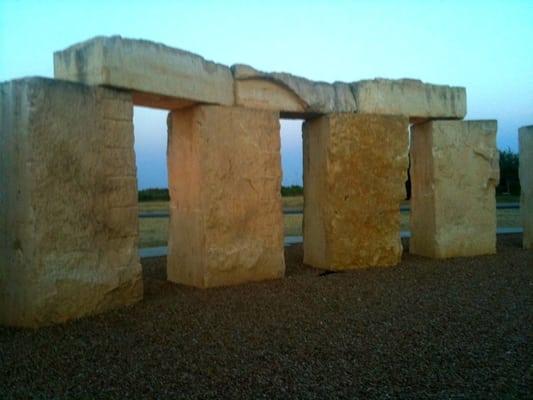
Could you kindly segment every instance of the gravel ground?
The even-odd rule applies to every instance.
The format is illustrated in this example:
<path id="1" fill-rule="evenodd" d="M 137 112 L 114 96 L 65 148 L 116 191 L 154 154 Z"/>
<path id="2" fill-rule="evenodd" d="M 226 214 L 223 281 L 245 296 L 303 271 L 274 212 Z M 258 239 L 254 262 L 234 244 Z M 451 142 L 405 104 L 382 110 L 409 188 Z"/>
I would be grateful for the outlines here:
<path id="1" fill-rule="evenodd" d="M 0 398 L 59 398 L 159 398 L 163 397 L 198 398 L 456 398 L 533 398 L 533 347 L 531 343 L 533 328 L 533 253 L 520 249 L 520 235 L 498 237 L 499 255 L 441 261 L 435 261 L 405 254 L 399 267 L 328 274 L 303 266 L 301 246 L 294 246 L 286 250 L 287 279 L 208 290 L 198 290 L 165 282 L 164 258 L 144 260 L 146 297 L 140 304 L 113 312 L 35 331 L 0 328 Z"/>

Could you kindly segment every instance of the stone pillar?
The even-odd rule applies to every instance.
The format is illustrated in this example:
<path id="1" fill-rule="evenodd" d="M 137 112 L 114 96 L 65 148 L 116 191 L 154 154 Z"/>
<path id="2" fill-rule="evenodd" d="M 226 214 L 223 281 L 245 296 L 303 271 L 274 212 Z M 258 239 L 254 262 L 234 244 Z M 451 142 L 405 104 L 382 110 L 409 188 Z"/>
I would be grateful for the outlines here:
<path id="1" fill-rule="evenodd" d="M 523 127 L 519 129 L 519 175 L 521 187 L 521 200 L 520 205 L 522 225 L 524 230 L 523 237 L 523 248 L 533 250 L 533 125 Z"/>
<path id="2" fill-rule="evenodd" d="M 141 270 L 137 250 L 138 237 L 136 172 L 133 147 L 132 104 L 130 96 L 117 91 L 40 78 L 28 78 L 0 84 L 0 321 L 4 325 L 36 327 L 96 313 L 138 301 L 142 298 Z"/>
<path id="3" fill-rule="evenodd" d="M 306 121 L 303 128 L 304 160 L 304 263 L 323 269 L 340 270 L 371 266 L 391 266 L 400 262 L 402 251 L 400 236 L 400 203 L 405 197 L 405 182 L 407 178 L 408 158 L 408 117 L 345 113 L 347 114 L 332 114 Z"/>
<path id="4" fill-rule="evenodd" d="M 280 190 L 281 176 L 279 115 L 275 112 L 223 106 L 197 106 L 173 111 L 169 116 L 168 164 L 170 197 L 170 217 L 167 274 L 169 280 L 202 288 L 242 283 L 283 277 L 285 269 L 283 247 L 283 220 Z"/>
<path id="5" fill-rule="evenodd" d="M 410 226 L 412 235 L 410 241 L 410 253 L 437 258 L 491 254 L 496 252 L 496 216 L 495 187 L 499 180 L 499 156 L 496 146 L 497 121 L 434 121 L 413 125 L 411 139 L 411 172 L 412 192 Z"/>

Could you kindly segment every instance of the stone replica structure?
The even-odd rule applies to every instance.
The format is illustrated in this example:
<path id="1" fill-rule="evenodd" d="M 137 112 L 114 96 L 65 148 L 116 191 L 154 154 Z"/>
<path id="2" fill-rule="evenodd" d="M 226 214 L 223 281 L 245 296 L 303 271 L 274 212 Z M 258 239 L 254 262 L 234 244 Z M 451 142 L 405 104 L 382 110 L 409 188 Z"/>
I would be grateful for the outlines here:
<path id="1" fill-rule="evenodd" d="M 279 118 L 304 118 L 304 260 L 314 267 L 333 270 L 398 264 L 402 253 L 399 228 L 399 207 L 404 195 L 409 149 L 408 126 L 414 123 L 411 156 L 413 161 L 412 252 L 433 257 L 494 253 L 495 229 L 494 186 L 498 177 L 494 121 L 460 121 L 466 114 L 465 88 L 426 84 L 416 80 L 368 80 L 350 83 L 315 82 L 284 73 L 265 73 L 244 65 L 226 66 L 210 62 L 197 55 L 151 42 L 113 37 L 97 37 L 54 54 L 55 80 L 39 78 L 22 79 L 0 84 L 0 298 L 0 324 L 37 327 L 133 303 L 142 298 L 142 280 L 137 248 L 137 197 L 132 128 L 133 104 L 169 109 L 168 161 L 171 214 L 167 274 L 171 281 L 204 288 L 280 277 L 284 275 Z"/>
<path id="2" fill-rule="evenodd" d="M 523 127 L 519 129 L 519 177 L 521 185 L 521 201 L 520 205 L 522 224 L 524 230 L 523 239 L 523 248 L 533 250 L 533 125 Z"/>

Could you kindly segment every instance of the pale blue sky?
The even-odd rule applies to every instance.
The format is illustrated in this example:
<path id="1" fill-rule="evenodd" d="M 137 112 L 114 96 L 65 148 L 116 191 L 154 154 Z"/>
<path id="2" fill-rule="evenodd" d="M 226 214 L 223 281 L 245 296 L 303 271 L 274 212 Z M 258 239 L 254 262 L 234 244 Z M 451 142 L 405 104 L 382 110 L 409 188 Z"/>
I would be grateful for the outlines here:
<path id="1" fill-rule="evenodd" d="M 126 37 L 147 39 L 195 52 L 205 57 L 229 65 L 240 61 L 268 71 L 284 71 L 317 80 L 332 81 L 350 81 L 378 77 L 396 78 L 411 77 L 434 83 L 467 86 L 468 119 L 498 119 L 498 147 L 517 150 L 517 128 L 533 122 L 533 1 L 295 1 L 111 1 L 28 1 L 0 0 L 0 81 L 31 75 L 53 76 L 53 52 L 94 36 L 119 34 Z M 166 186 L 165 148 L 166 144 L 165 112 L 136 109 L 135 118 L 136 147 L 140 187 Z M 301 141 L 298 123 L 283 123 L 282 146 L 285 184 L 301 183 Z"/>

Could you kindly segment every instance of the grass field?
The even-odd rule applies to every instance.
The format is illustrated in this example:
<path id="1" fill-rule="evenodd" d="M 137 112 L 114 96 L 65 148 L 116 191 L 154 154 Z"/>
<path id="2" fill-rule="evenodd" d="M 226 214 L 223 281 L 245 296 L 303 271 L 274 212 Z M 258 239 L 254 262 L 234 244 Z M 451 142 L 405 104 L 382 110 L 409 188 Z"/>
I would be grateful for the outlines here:
<path id="1" fill-rule="evenodd" d="M 149 247 L 166 246 L 168 234 L 168 218 L 142 218 L 139 220 L 140 228 L 140 239 L 139 248 Z M 498 227 L 520 227 L 520 221 L 519 210 L 515 209 L 502 209 L 497 211 L 497 221 Z M 293 214 L 284 216 L 284 230 L 285 236 L 298 236 L 302 235 L 302 225 L 303 215 L 296 215 Z M 140 212 L 159 212 L 168 211 L 168 202 L 162 201 L 158 202 L 140 202 Z M 294 197 L 283 197 L 283 208 L 303 208 L 303 196 L 296 196 Z M 401 230 L 409 230 L 409 212 L 401 212 Z M 496 198 L 500 202 L 517 202 L 520 198 L 508 196 Z M 401 205 L 408 205 L 407 201 Z"/>

